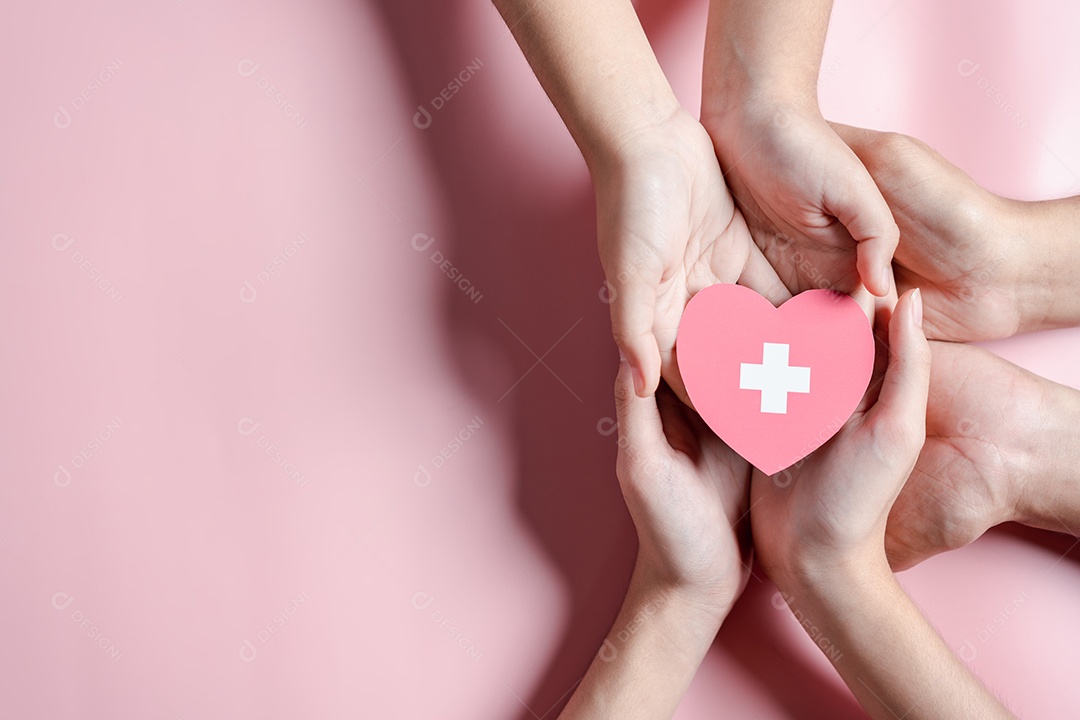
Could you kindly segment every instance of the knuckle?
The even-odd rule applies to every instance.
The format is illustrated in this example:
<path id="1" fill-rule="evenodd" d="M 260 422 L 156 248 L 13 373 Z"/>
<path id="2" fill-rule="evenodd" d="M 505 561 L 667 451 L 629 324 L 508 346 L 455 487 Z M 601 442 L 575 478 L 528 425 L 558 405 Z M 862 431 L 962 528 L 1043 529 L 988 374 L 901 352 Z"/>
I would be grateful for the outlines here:
<path id="1" fill-rule="evenodd" d="M 913 138 L 907 135 L 896 132 L 883 132 L 878 134 L 873 143 L 877 154 L 883 164 L 890 163 L 910 155 L 917 146 Z"/>

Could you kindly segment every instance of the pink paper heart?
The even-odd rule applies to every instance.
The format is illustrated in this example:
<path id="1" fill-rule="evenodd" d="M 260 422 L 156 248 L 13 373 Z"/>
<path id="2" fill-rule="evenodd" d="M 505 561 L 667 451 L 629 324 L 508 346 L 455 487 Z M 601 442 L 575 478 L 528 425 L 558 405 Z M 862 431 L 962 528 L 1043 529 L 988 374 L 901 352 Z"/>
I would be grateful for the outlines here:
<path id="1" fill-rule="evenodd" d="M 858 304 L 848 296 L 825 290 L 810 290 L 795 296 L 778 308 L 752 290 L 731 283 L 707 287 L 692 298 L 685 309 L 677 335 L 677 362 L 688 394 L 698 413 L 719 437 L 761 471 L 771 475 L 799 461 L 830 439 L 852 415 L 868 386 L 874 364 L 874 343 L 871 326 Z"/>

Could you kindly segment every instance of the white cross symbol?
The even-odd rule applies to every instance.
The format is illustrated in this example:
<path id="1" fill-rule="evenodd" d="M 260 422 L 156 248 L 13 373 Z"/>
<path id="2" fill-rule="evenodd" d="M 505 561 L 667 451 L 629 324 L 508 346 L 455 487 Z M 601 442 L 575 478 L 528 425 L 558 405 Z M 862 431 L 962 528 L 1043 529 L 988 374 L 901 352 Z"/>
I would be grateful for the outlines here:
<path id="1" fill-rule="evenodd" d="M 771 343 L 765 342 L 763 348 L 761 364 L 740 363 L 740 389 L 761 391 L 760 413 L 787 414 L 787 395 L 792 392 L 803 393 L 810 393 L 810 367 L 789 366 L 789 344 Z"/>

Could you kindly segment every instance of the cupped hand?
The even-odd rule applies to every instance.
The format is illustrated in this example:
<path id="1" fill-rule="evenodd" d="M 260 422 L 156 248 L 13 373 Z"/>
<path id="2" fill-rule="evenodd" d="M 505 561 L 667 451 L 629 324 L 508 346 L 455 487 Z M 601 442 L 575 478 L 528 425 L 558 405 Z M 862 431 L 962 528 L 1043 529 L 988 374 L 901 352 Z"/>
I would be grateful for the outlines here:
<path id="1" fill-rule="evenodd" d="M 771 477 L 755 470 L 751 485 L 753 538 L 758 557 L 771 578 L 782 587 L 810 574 L 843 566 L 887 567 L 884 542 L 888 513 L 916 461 L 925 436 L 925 420 L 931 353 L 919 324 L 921 310 L 917 290 L 903 295 L 891 313 L 885 308 L 878 312 L 878 330 L 888 325 L 888 351 L 879 350 L 875 376 L 860 407 L 833 438 L 794 466 Z"/>
<path id="2" fill-rule="evenodd" d="M 811 288 L 829 288 L 852 293 L 862 285 L 876 296 L 885 296 L 890 288 L 889 266 L 900 235 L 889 208 L 863 164 L 821 116 L 816 107 L 806 109 L 751 100 L 735 109 L 704 118 L 731 191 L 762 251 L 793 294 Z"/>
<path id="3" fill-rule="evenodd" d="M 592 169 L 597 205 L 599 252 L 608 283 L 614 337 L 634 370 L 634 384 L 638 396 L 650 396 L 657 388 L 661 374 L 682 399 L 687 401 L 674 354 L 676 333 L 685 305 L 696 292 L 717 282 L 741 282 L 778 304 L 790 295 L 753 242 L 747 225 L 728 191 L 708 135 L 697 120 L 681 108 L 654 128 L 627 139 L 615 159 Z"/>
<path id="4" fill-rule="evenodd" d="M 750 466 L 713 434 L 704 422 L 663 385 L 654 396 L 642 398 L 635 394 L 630 365 L 621 362 L 615 388 L 619 435 L 617 472 L 624 498 L 637 530 L 639 549 L 635 575 L 655 588 L 680 594 L 721 620 L 745 586 L 749 570 L 750 537 L 747 513 Z"/>
<path id="5" fill-rule="evenodd" d="M 952 343 L 931 342 L 933 360 L 927 416 L 927 438 L 914 470 L 890 512 L 886 536 L 886 547 L 891 566 L 896 570 L 906 569 L 935 554 L 962 547 L 980 537 L 990 527 L 1019 517 L 1017 507 L 1025 482 L 1034 469 L 1038 451 L 1033 442 L 1046 419 L 1046 381 L 979 347 Z"/>
<path id="6" fill-rule="evenodd" d="M 892 210 L 904 238 L 895 252 L 894 271 L 899 290 L 917 286 L 923 289 L 926 311 L 925 326 L 928 338 L 953 341 L 982 340 L 1012 336 L 1021 328 L 1018 270 L 1022 262 L 1023 243 L 1017 241 L 1020 231 L 1013 219 L 1016 203 L 990 193 L 924 143 L 902 134 L 886 133 L 834 124 L 836 131 L 857 154 L 874 179 Z"/>

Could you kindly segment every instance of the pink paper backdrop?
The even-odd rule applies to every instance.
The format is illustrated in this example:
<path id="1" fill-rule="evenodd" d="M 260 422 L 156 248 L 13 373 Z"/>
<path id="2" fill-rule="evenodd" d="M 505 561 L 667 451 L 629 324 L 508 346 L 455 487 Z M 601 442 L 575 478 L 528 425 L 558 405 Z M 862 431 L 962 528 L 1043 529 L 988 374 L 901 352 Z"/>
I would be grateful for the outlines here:
<path id="1" fill-rule="evenodd" d="M 616 364 L 595 250 L 592 189 L 575 148 L 488 0 L 275 2 L 189 0 L 74 2 L 7 3 L 0 13 L 6 103 L 0 140 L 0 201 L 4 427 L 0 495 L 0 716 L 16 718 L 549 718 L 586 666 L 617 610 L 634 554 L 633 533 L 614 480 L 610 390 Z M 839 0 L 823 67 L 823 106 L 831 118 L 918 134 L 996 191 L 1030 198 L 1080 192 L 1080 61 L 1072 34 L 1080 19 L 1075 3 Z M 951 644 L 1021 715 L 1046 719 L 1079 716 L 1080 569 L 1072 538 L 1005 530 L 905 574 L 902 579 Z M 790 615 L 773 607 L 773 587 L 755 579 L 724 629 L 678 714 L 680 718 L 858 718 L 854 702 Z M 681 98 L 697 106 L 705 2 L 653 3 L 639 7 Z M 1080 386 L 1080 333 L 1064 331 L 995 344 L 994 350 L 1053 379 Z M 979 86 L 994 84 L 1008 103 L 997 104 Z"/>

